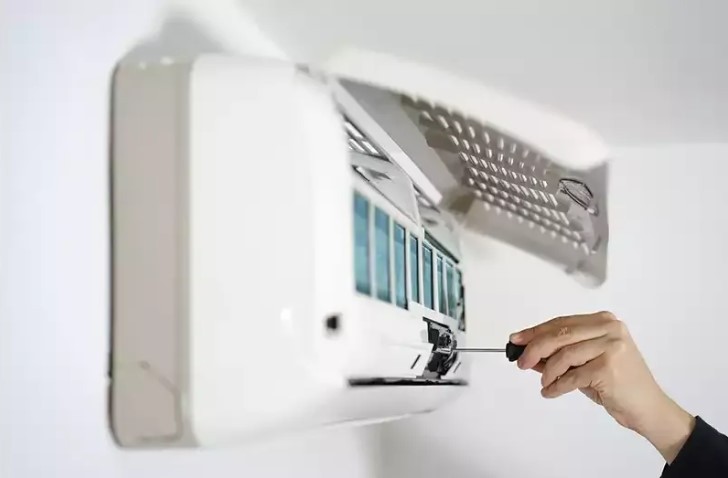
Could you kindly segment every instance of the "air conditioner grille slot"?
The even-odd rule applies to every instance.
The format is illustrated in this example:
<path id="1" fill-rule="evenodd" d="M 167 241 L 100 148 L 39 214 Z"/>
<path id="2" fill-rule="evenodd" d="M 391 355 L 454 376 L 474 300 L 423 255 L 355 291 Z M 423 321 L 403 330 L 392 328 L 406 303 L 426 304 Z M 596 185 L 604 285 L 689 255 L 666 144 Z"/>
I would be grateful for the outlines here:
<path id="1" fill-rule="evenodd" d="M 355 152 L 387 161 L 389 161 L 387 157 L 375 143 L 368 137 L 352 122 L 346 118 L 344 120 L 344 125 L 347 135 L 349 149 Z"/>

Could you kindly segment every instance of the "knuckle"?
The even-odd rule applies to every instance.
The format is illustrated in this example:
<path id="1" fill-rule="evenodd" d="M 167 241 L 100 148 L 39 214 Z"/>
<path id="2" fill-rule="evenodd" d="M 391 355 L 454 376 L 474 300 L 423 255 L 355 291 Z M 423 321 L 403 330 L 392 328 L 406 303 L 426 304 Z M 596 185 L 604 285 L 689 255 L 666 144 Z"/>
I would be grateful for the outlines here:
<path id="1" fill-rule="evenodd" d="M 609 329 L 612 335 L 622 338 L 628 336 L 629 332 L 627 327 L 625 323 L 619 320 L 613 320 L 609 325 Z"/>
<path id="2" fill-rule="evenodd" d="M 568 317 L 564 316 L 560 316 L 552 319 L 540 325 L 540 333 L 549 333 L 553 331 L 553 330 L 557 330 L 567 321 Z"/>
<path id="3" fill-rule="evenodd" d="M 601 311 L 596 314 L 597 317 L 607 320 L 618 320 L 615 314 L 609 311 Z"/>
<path id="4" fill-rule="evenodd" d="M 573 334 L 573 330 L 570 326 L 563 325 L 549 332 L 547 340 L 545 340 L 546 346 L 552 345 L 551 346 L 565 343 L 569 343 L 570 338 Z"/>

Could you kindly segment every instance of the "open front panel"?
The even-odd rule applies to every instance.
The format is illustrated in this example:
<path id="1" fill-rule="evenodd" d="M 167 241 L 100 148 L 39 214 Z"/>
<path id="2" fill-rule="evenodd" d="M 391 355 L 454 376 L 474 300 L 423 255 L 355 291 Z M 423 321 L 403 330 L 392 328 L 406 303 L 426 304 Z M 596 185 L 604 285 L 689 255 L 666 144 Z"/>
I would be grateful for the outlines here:
<path id="1" fill-rule="evenodd" d="M 344 104 L 354 102 L 379 126 L 382 138 L 369 139 L 390 146 L 377 149 L 377 154 L 397 159 L 418 186 L 430 192 L 430 200 L 434 199 L 441 210 L 452 215 L 458 223 L 470 229 L 499 239 L 555 263 L 589 284 L 599 284 L 605 280 L 608 234 L 606 191 L 608 169 L 603 157 L 596 165 L 586 169 L 567 167 L 569 163 L 546 153 L 540 145 L 529 142 L 529 130 L 507 132 L 499 127 L 497 114 L 488 122 L 477 119 L 488 113 L 461 111 L 448 107 L 443 100 L 415 97 L 356 81 L 342 79 L 334 82 L 335 95 Z M 568 135 L 551 138 L 556 143 L 569 140 Z M 361 148 L 357 143 L 349 142 L 353 150 Z"/>

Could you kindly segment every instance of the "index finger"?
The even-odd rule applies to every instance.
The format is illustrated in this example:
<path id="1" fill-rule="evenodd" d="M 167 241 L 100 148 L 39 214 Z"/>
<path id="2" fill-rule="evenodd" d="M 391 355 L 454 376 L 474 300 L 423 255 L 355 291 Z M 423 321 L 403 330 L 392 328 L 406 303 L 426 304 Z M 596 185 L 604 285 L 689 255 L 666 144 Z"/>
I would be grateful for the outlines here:
<path id="1" fill-rule="evenodd" d="M 599 320 L 606 321 L 615 319 L 614 315 L 608 312 L 598 312 L 598 313 L 563 316 L 555 318 L 532 327 L 521 330 L 510 335 L 509 340 L 516 345 L 527 345 L 538 336 L 552 332 L 552 331 L 586 322 L 591 323 L 595 320 Z"/>
<path id="2" fill-rule="evenodd" d="M 591 317 L 587 320 L 555 321 L 556 327 L 548 327 L 538 332 L 528 344 L 518 361 L 518 366 L 523 369 L 531 368 L 540 361 L 549 357 L 564 347 L 581 342 L 589 341 L 615 332 L 620 322 L 601 316 Z"/>

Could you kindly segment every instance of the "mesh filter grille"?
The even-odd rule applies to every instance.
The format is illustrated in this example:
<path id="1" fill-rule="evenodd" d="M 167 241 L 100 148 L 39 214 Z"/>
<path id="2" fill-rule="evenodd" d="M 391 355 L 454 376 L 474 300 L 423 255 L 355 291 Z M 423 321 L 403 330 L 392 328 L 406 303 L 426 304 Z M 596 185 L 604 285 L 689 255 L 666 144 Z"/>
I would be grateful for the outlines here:
<path id="1" fill-rule="evenodd" d="M 504 215 L 527 228 L 549 236 L 556 241 L 569 245 L 583 254 L 591 254 L 596 240 L 592 231 L 590 214 L 594 214 L 596 206 L 588 202 L 594 198 L 583 193 L 590 190 L 539 152 L 520 141 L 494 128 L 427 102 L 402 95 L 401 100 L 405 110 L 424 135 L 428 145 L 435 149 L 456 178 L 478 198 L 483 201 L 486 210 Z"/>
<path id="2" fill-rule="evenodd" d="M 478 119 L 425 98 L 349 80 L 341 80 L 339 94 L 343 111 L 365 127 L 370 120 L 378 127 L 357 131 L 370 132 L 372 146 L 404 170 L 413 183 L 428 194 L 414 193 L 423 222 L 429 219 L 430 204 L 447 217 L 472 232 L 489 236 L 558 265 L 585 284 L 598 285 L 605 281 L 609 233 L 607 193 L 609 166 L 606 158 L 595 158 L 601 148 L 570 148 L 570 135 L 561 130 L 555 137 L 536 135 L 543 143 L 531 144 L 526 141 L 532 128 L 549 126 L 534 120 L 524 108 L 525 127 L 515 130 L 498 128 L 498 116 L 486 120 L 488 111 L 477 111 Z M 348 127 L 352 150 L 359 151 L 356 145 L 361 139 L 356 130 Z M 569 160 L 550 156 L 552 148 L 570 154 Z M 570 169 L 569 164 L 590 166 L 586 169 Z M 588 158 L 577 158 L 575 154 L 587 154 Z"/>

